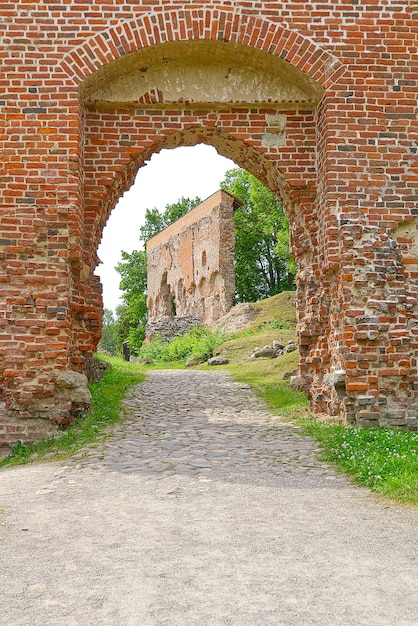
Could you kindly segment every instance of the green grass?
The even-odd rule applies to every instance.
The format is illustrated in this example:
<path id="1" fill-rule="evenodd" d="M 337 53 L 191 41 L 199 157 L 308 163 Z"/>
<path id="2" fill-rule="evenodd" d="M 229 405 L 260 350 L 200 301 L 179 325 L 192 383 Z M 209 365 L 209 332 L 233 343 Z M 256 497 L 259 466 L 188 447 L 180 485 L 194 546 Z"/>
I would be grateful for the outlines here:
<path id="1" fill-rule="evenodd" d="M 121 419 L 121 403 L 129 388 L 142 381 L 145 377 L 143 368 L 132 363 L 127 363 L 118 358 L 106 356 L 105 360 L 110 362 L 112 367 L 108 369 L 105 375 L 100 381 L 89 386 L 93 398 L 91 410 L 83 417 L 79 418 L 69 430 L 61 432 L 59 438 L 51 438 L 36 443 L 25 445 L 18 443 L 13 447 L 10 455 L 0 463 L 0 467 L 7 465 L 15 465 L 29 462 L 33 460 L 40 460 L 47 454 L 54 453 L 56 459 L 65 458 L 75 453 L 81 448 L 103 436 L 105 428 L 115 423 Z"/>
<path id="2" fill-rule="evenodd" d="M 320 442 L 323 450 L 322 458 L 326 461 L 335 463 L 339 469 L 352 476 L 358 484 L 368 487 L 373 491 L 403 503 L 418 505 L 418 433 L 384 429 L 358 429 L 337 424 L 327 424 L 316 419 L 312 418 L 299 420 L 304 433 L 313 437 Z"/>
<path id="3" fill-rule="evenodd" d="M 282 292 L 274 296 L 252 304 L 252 305 L 258 312 L 257 318 L 248 325 L 249 330 L 262 326 L 264 323 L 268 324 L 279 319 L 281 324 L 287 324 L 295 329 L 296 325 L 295 303 L 296 297 L 296 292 L 292 291 L 287 292 Z"/>
<path id="4" fill-rule="evenodd" d="M 307 408 L 307 400 L 305 394 L 293 391 L 286 382 L 273 383 L 245 370 L 241 371 L 237 368 L 231 371 L 234 378 L 251 385 L 256 394 L 265 401 L 273 413 L 282 415 L 296 422 L 301 428 L 303 434 L 313 437 L 318 441 L 322 449 L 321 460 L 335 464 L 337 469 L 351 476 L 355 482 L 397 502 L 407 504 L 418 505 L 418 433 L 384 429 L 359 429 L 336 423 L 326 423 L 312 416 L 306 418 Z"/>

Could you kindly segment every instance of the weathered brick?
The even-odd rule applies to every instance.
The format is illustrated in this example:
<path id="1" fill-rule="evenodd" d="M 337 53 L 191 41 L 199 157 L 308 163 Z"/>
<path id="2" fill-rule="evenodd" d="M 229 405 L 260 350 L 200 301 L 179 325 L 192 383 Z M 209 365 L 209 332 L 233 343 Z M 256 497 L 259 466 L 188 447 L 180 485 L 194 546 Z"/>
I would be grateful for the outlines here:
<path id="1" fill-rule="evenodd" d="M 6 3 L 0 9 L 3 36 L 8 43 L 0 85 L 8 97 L 0 101 L 0 286 L 3 306 L 0 310 L 0 387 L 4 381 L 6 405 L 20 406 L 21 419 L 37 414 L 36 404 L 22 390 L 22 383 L 36 385 L 37 400 L 51 395 L 44 373 L 57 368 L 83 370 L 87 356 L 94 352 L 100 332 L 101 286 L 93 272 L 103 227 L 118 199 L 132 184 L 138 169 L 158 150 L 205 142 L 250 171 L 282 198 L 291 225 L 292 247 L 299 266 L 297 309 L 301 355 L 300 370 L 316 410 L 336 412 L 361 424 L 400 422 L 418 399 L 417 366 L 418 334 L 416 321 L 418 268 L 415 249 L 418 243 L 416 192 L 418 148 L 417 95 L 418 55 L 415 43 L 416 7 L 404 0 L 381 3 L 353 3 L 313 1 L 301 9 L 302 3 L 207 0 L 203 3 L 168 0 L 139 0 L 122 4 L 99 0 L 94 5 L 46 3 L 41 10 L 19 14 Z M 92 92 L 117 68 L 117 79 L 123 78 L 128 57 L 138 56 L 137 69 L 149 68 L 148 48 L 154 45 L 152 58 L 165 58 L 159 47 L 165 42 L 194 64 L 186 45 L 191 38 L 213 45 L 206 57 L 225 55 L 225 76 L 234 59 L 227 55 L 224 41 L 235 43 L 241 69 L 251 67 L 260 85 L 268 83 L 270 70 L 279 59 L 303 74 L 293 74 L 293 88 L 311 82 L 320 96 L 297 103 L 297 97 L 279 105 L 269 98 L 252 103 L 228 101 L 189 104 L 187 97 L 166 99 L 166 89 L 153 84 L 131 102 L 116 93 L 115 102 L 102 107 L 93 97 L 88 106 L 79 97 L 79 85 Z M 51 426 L 20 427 L 18 420 L 9 440 L 49 433 Z M 345 369 L 347 388 L 337 390 L 323 385 L 323 375 Z M 358 396 L 374 397 L 376 389 L 380 398 L 371 415 L 359 412 Z M 10 341 L 18 345 L 16 368 L 9 360 Z M 389 395 L 393 419 L 379 410 Z M 34 45 L 29 32 L 42 32 L 42 48 Z M 285 131 L 268 121 L 284 115 Z M 376 312 L 378 320 L 358 322 L 357 317 L 371 318 Z"/>

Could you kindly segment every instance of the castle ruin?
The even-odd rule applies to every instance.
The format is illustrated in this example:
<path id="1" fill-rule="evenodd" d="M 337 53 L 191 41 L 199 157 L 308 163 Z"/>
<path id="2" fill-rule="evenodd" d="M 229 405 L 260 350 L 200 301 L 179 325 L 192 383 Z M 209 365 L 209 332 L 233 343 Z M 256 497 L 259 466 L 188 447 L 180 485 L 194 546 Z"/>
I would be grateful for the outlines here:
<path id="1" fill-rule="evenodd" d="M 147 242 L 146 250 L 147 254 L 148 315 L 147 336 L 152 337 L 156 332 L 166 336 L 174 335 L 181 330 L 186 330 L 189 324 L 203 324 L 210 326 L 231 309 L 235 288 L 234 258 L 235 234 L 233 211 L 242 203 L 226 191 L 218 191 Z"/>

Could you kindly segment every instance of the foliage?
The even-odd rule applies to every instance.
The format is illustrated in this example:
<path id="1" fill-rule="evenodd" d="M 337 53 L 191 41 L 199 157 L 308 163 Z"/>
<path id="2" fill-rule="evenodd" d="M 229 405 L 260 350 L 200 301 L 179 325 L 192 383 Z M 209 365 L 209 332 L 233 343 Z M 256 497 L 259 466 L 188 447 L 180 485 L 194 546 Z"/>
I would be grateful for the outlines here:
<path id="1" fill-rule="evenodd" d="M 314 437 L 321 443 L 323 450 L 323 459 L 330 462 L 335 462 L 340 469 L 353 476 L 356 482 L 367 487 L 374 491 L 406 503 L 418 504 L 418 433 L 384 429 L 366 429 L 362 430 L 337 424 L 326 424 L 313 418 L 301 421 L 304 433 Z"/>
<path id="2" fill-rule="evenodd" d="M 120 287 L 123 292 L 123 299 L 124 303 L 123 307 L 118 309 L 120 336 L 121 342 L 126 341 L 129 343 L 132 351 L 136 352 L 139 348 L 145 336 L 145 328 L 147 317 L 146 290 L 147 276 L 146 254 L 144 250 L 134 250 L 132 253 L 122 252 L 122 260 L 115 268 L 121 276 Z"/>
<path id="3" fill-rule="evenodd" d="M 6 465 L 15 465 L 41 459 L 47 454 L 53 456 L 54 460 L 58 458 L 65 458 L 75 453 L 83 447 L 104 436 L 104 429 L 121 419 L 121 403 L 128 389 L 144 379 L 144 375 L 139 366 L 125 362 L 120 359 L 106 356 L 105 360 L 110 362 L 112 366 L 100 381 L 89 386 L 92 394 L 92 408 L 86 416 L 79 418 L 69 430 L 61 432 L 59 438 L 50 438 L 34 444 L 23 445 L 20 441 L 14 446 L 10 455 L 0 463 L 0 467 Z"/>
<path id="4" fill-rule="evenodd" d="M 253 302 L 273 295 L 285 290 L 293 289 L 296 266 L 289 250 L 289 226 L 281 205 L 274 194 L 251 174 L 239 168 L 234 168 L 227 172 L 221 184 L 222 188 L 238 197 L 244 203 L 234 214 L 236 233 L 235 264 L 236 284 L 236 302 Z"/>
<path id="5" fill-rule="evenodd" d="M 116 322 L 118 342 L 118 347 L 117 354 L 122 354 L 122 344 L 128 340 L 129 333 L 132 327 L 127 314 L 127 304 L 122 304 L 117 307 L 116 312 Z"/>
<path id="6" fill-rule="evenodd" d="M 145 223 L 140 229 L 140 240 L 145 243 L 154 236 L 194 208 L 200 204 L 201 200 L 198 196 L 193 199 L 183 197 L 175 203 L 166 205 L 164 212 L 161 213 L 157 208 L 150 209 L 146 209 L 145 218 Z"/>
<path id="7" fill-rule="evenodd" d="M 192 358 L 196 358 L 205 361 L 213 355 L 213 351 L 224 341 L 224 336 L 221 330 L 211 331 L 203 325 L 190 331 L 183 335 L 179 335 L 168 342 L 164 342 L 158 337 L 148 344 L 143 344 L 139 353 L 139 357 L 149 359 L 153 362 L 165 363 L 182 361 Z"/>
<path id="8" fill-rule="evenodd" d="M 118 331 L 117 324 L 113 312 L 109 309 L 105 309 L 103 316 L 102 335 L 101 339 L 99 343 L 99 349 L 110 355 L 115 355 L 118 351 Z"/>

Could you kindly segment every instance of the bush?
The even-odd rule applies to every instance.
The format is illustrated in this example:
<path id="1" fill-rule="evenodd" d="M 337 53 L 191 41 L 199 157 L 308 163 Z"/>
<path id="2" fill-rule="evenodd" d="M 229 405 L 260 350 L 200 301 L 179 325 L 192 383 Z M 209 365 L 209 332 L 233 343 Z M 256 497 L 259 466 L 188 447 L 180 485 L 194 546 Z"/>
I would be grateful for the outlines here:
<path id="1" fill-rule="evenodd" d="M 199 358 L 202 362 L 213 356 L 213 351 L 225 341 L 225 337 L 222 331 L 218 330 L 212 331 L 202 325 L 183 335 L 180 335 L 165 343 L 158 337 L 148 344 L 144 344 L 139 351 L 139 357 L 149 359 L 153 362 L 176 362 L 186 360 L 192 358 Z"/>

